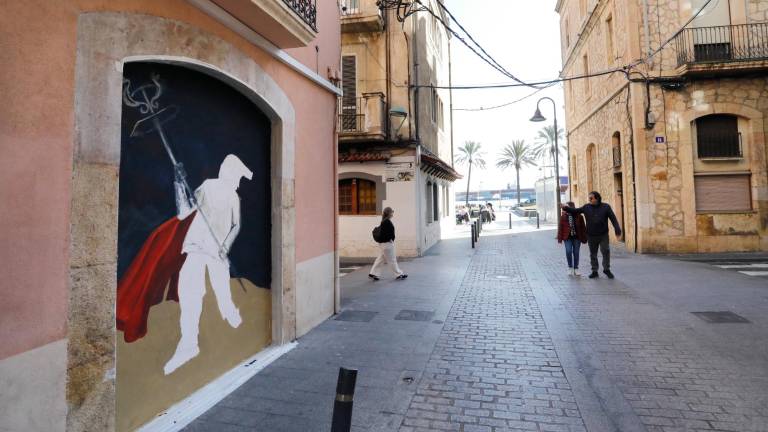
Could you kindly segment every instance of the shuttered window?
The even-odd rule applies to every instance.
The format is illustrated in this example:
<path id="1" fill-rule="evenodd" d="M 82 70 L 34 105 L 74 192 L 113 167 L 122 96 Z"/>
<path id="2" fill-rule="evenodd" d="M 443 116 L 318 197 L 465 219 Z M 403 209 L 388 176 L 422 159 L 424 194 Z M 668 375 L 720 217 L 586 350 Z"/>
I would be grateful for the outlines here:
<path id="1" fill-rule="evenodd" d="M 736 116 L 719 114 L 713 114 L 696 119 L 697 152 L 699 158 L 735 158 L 742 157 L 741 140 L 741 136 L 738 130 L 738 120 Z"/>
<path id="2" fill-rule="evenodd" d="M 433 202 L 433 221 L 435 221 L 439 220 L 439 203 L 438 186 L 437 184 L 433 184 L 432 188 Z"/>
<path id="3" fill-rule="evenodd" d="M 342 122 L 342 131 L 353 132 L 358 130 L 357 88 L 356 85 L 356 56 L 342 56 L 342 91 L 343 91 L 341 112 Z"/>
<path id="4" fill-rule="evenodd" d="M 346 215 L 373 215 L 377 214 L 376 207 L 376 185 L 372 180 L 356 179 L 347 179 L 339 181 L 339 214 Z"/>
<path id="5" fill-rule="evenodd" d="M 741 174 L 737 175 L 699 175 L 695 177 L 696 212 L 721 211 L 750 211 L 752 208 L 750 186 L 750 175 L 746 174 Z"/>

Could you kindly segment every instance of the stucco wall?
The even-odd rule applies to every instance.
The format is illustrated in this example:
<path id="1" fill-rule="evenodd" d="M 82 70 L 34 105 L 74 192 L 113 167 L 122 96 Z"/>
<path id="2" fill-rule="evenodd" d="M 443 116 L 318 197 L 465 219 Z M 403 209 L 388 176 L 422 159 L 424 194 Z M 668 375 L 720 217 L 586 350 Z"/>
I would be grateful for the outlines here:
<path id="1" fill-rule="evenodd" d="M 7 98 L 0 110 L 0 144 L 4 156 L 0 161 L 0 199 L 6 204 L 0 226 L 6 246 L 0 249 L 0 273 L 4 278 L 0 290 L 0 367 L 6 366 L 5 358 L 69 337 L 69 408 L 71 429 L 111 428 L 114 423 L 113 363 L 114 355 L 114 320 L 88 322 L 111 330 L 106 333 L 81 328 L 75 340 L 66 331 L 69 319 L 84 320 L 85 316 L 114 308 L 114 293 L 102 288 L 114 286 L 114 256 L 98 255 L 109 248 L 109 237 L 101 238 L 102 230 L 115 226 L 115 208 L 107 203 L 115 198 L 114 191 L 94 194 L 94 186 L 113 184 L 118 174 L 114 166 L 120 155 L 100 150 L 92 151 L 78 178 L 72 182 L 74 148 L 81 145 L 74 121 L 77 31 L 80 14 L 97 11 L 117 11 L 127 14 L 140 14 L 171 19 L 206 35 L 200 39 L 181 31 L 165 41 L 170 51 L 187 49 L 193 59 L 196 52 L 227 69 L 234 66 L 216 46 L 208 45 L 209 38 L 219 39 L 255 62 L 284 92 L 295 109 L 295 159 L 287 162 L 297 174 L 295 181 L 278 186 L 278 193 L 290 198 L 290 208 L 275 210 L 296 218 L 295 262 L 303 262 L 334 252 L 334 121 L 335 95 L 305 78 L 185 1 L 110 1 L 92 0 L 51 2 L 34 0 L 6 4 L 0 18 L 0 90 Z M 322 55 L 316 59 L 301 55 L 303 62 L 324 76 L 326 68 L 338 65 L 338 15 L 333 4 L 320 14 L 321 28 L 328 30 L 316 42 Z M 78 250 L 90 252 L 74 261 L 70 254 L 70 214 L 94 225 L 80 224 Z M 105 200 L 99 209 L 84 207 L 71 211 L 73 187 L 92 200 Z M 10 407 L 23 413 L 32 408 L 39 395 L 21 392 Z M 66 359 L 50 355 L 47 367 L 60 371 Z M 67 309 L 70 286 L 92 287 L 76 294 L 71 308 Z M 332 263 L 316 271 L 332 284 L 334 272 Z M 129 42 L 125 34 L 104 42 L 119 47 Z M 303 292 L 328 289 L 325 283 L 302 286 Z M 63 389 L 51 387 L 51 399 L 64 400 Z M 96 125 L 102 112 L 90 111 Z M 293 258 L 284 263 L 293 275 Z M 110 97 L 119 98 L 119 84 Z M 75 262 L 70 281 L 70 262 Z M 78 411 L 86 402 L 90 408 Z M 315 52 L 313 45 L 304 51 Z M 295 320 L 290 334 L 295 334 Z"/>
<path id="2" fill-rule="evenodd" d="M 386 196 L 382 203 L 383 207 L 391 207 L 396 211 L 393 220 L 396 230 L 396 251 L 398 256 L 413 257 L 418 255 L 417 232 L 416 221 L 424 222 L 417 218 L 416 196 L 416 180 L 405 182 L 385 182 Z M 379 248 L 372 238 L 371 233 L 372 229 L 379 224 L 381 219 L 380 215 L 371 216 L 341 215 L 339 219 L 339 255 L 343 258 L 369 258 L 376 257 L 379 252 Z M 385 163 L 345 163 L 339 164 L 339 173 L 356 172 L 364 172 L 384 178 Z"/>

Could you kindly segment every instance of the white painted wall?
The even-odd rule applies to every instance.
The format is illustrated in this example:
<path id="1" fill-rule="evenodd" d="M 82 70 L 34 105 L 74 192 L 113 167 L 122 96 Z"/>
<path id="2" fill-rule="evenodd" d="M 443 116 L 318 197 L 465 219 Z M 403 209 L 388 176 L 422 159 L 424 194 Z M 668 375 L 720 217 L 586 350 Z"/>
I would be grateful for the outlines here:
<path id="1" fill-rule="evenodd" d="M 2 360 L 0 360 L 0 432 L 44 432 L 65 430 L 67 411 L 65 389 L 67 354 L 67 341 L 63 339 Z"/>
<path id="2" fill-rule="evenodd" d="M 416 197 L 416 186 L 418 182 L 416 180 L 407 182 L 393 182 L 385 183 L 386 197 L 382 203 L 382 207 L 391 207 L 396 211 L 392 221 L 396 230 L 396 239 L 395 243 L 398 256 L 409 257 L 418 256 L 417 221 L 423 223 L 424 219 L 417 218 Z M 371 230 L 380 223 L 381 215 L 369 216 L 339 215 L 339 254 L 341 258 L 375 258 L 379 252 L 377 244 L 372 240 Z M 339 167 L 339 174 L 351 172 L 363 172 L 384 178 L 385 170 L 385 162 L 370 162 L 368 163 L 342 163 Z M 391 162 L 403 162 L 414 161 L 413 156 L 392 157 Z"/>
<path id="3" fill-rule="evenodd" d="M 334 313 L 335 254 L 331 252 L 297 264 L 296 269 L 296 331 L 297 337 L 304 335 Z"/>

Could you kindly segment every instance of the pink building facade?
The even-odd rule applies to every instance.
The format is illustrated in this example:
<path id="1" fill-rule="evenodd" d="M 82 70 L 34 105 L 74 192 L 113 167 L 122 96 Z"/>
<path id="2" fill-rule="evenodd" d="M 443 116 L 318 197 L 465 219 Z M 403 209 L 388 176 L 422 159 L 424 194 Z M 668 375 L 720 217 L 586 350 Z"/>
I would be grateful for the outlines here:
<path id="1" fill-rule="evenodd" d="M 0 16 L 0 150 L 0 232 L 4 238 L 0 260 L 0 429 L 13 431 L 96 430 L 133 430 L 154 421 L 159 414 L 169 413 L 194 394 L 215 384 L 244 361 L 264 362 L 290 348 L 294 340 L 334 313 L 339 300 L 336 273 L 336 130 L 337 80 L 340 61 L 339 9 L 331 2 L 268 0 L 111 1 L 85 0 L 45 1 L 9 2 Z"/>

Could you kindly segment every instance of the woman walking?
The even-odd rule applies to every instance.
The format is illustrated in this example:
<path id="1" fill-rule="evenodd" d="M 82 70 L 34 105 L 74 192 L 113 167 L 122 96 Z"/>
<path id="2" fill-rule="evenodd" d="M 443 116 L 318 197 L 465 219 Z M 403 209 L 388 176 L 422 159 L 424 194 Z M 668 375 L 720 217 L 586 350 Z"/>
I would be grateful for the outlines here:
<path id="1" fill-rule="evenodd" d="M 380 252 L 373 265 L 368 276 L 374 281 L 378 281 L 381 275 L 380 270 L 386 263 L 397 276 L 395 279 L 402 280 L 408 277 L 399 267 L 397 261 L 394 244 L 395 236 L 395 229 L 391 219 L 394 214 L 394 210 L 390 207 L 386 207 L 383 212 L 382 221 L 378 228 L 378 235 L 375 239 L 379 245 Z"/>
<path id="2" fill-rule="evenodd" d="M 559 224 L 557 237 L 558 243 L 564 243 L 569 270 L 568 271 L 569 275 L 580 276 L 578 272 L 579 260 L 579 252 L 581 243 L 587 243 L 587 238 L 586 227 L 584 219 L 581 214 L 571 214 L 565 211 L 561 211 L 561 216 Z M 566 203 L 571 208 L 575 207 L 573 202 Z"/>

